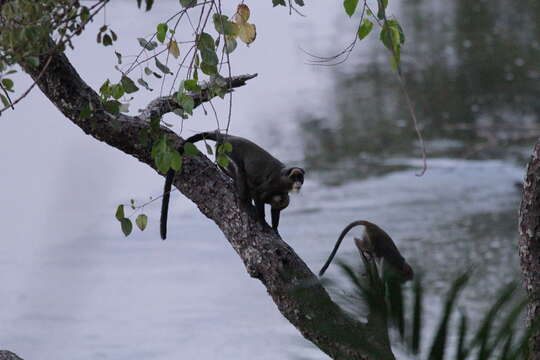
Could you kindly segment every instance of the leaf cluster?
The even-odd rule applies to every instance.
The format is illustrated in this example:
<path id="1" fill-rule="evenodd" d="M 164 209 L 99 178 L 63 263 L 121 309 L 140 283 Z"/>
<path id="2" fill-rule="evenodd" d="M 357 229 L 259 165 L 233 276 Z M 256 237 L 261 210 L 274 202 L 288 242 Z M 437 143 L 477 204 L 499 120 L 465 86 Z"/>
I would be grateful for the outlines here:
<path id="1" fill-rule="evenodd" d="M 458 307 L 460 295 L 469 282 L 471 276 L 466 273 L 456 277 L 442 301 L 443 305 L 435 332 L 432 336 L 423 330 L 425 320 L 430 314 L 424 300 L 424 288 L 421 277 L 417 277 L 411 287 L 405 288 L 390 277 L 380 276 L 373 261 L 364 258 L 365 274 L 359 274 L 349 265 L 340 263 L 342 270 L 357 295 L 354 299 L 356 309 L 368 309 L 368 326 L 377 327 L 379 332 L 387 335 L 391 329 L 397 333 L 400 346 L 415 358 L 433 360 L 453 359 L 458 360 L 486 360 L 490 359 L 513 360 L 526 358 L 528 340 L 539 324 L 535 324 L 529 329 L 520 329 L 517 325 L 523 314 L 527 302 L 525 297 L 518 290 L 517 283 L 510 283 L 499 290 L 492 305 L 481 315 L 475 313 L 475 318 L 481 318 L 476 329 L 470 329 L 471 318 L 463 307 Z"/>

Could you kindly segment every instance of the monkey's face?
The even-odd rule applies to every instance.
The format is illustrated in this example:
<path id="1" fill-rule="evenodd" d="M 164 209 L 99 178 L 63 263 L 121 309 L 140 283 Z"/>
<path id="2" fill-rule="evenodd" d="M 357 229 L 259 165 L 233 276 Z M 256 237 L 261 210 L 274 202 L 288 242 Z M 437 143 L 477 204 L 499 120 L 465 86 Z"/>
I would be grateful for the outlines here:
<path id="1" fill-rule="evenodd" d="M 291 168 L 288 172 L 287 176 L 292 183 L 291 189 L 290 191 L 294 193 L 298 193 L 300 190 L 303 184 L 304 180 L 304 175 L 305 173 L 303 169 L 296 167 L 295 168 Z"/>

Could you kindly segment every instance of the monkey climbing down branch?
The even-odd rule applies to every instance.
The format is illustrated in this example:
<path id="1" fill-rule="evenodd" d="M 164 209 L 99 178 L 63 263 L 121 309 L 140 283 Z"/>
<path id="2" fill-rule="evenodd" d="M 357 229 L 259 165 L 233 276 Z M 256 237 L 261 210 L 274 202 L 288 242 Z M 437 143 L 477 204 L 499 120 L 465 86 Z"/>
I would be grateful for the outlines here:
<path id="1" fill-rule="evenodd" d="M 405 282 L 412 279 L 414 275 L 412 268 L 405 260 L 388 234 L 377 225 L 364 220 L 359 220 L 351 223 L 344 228 L 339 237 L 328 259 L 319 272 L 319 276 L 322 276 L 334 258 L 341 243 L 345 236 L 353 227 L 361 225 L 365 227 L 365 232 L 361 239 L 354 238 L 355 243 L 359 250 L 370 255 L 379 263 L 389 268 Z"/>
<path id="2" fill-rule="evenodd" d="M 281 210 L 285 209 L 289 203 L 289 192 L 299 192 L 304 182 L 304 169 L 297 167 L 287 167 L 281 162 L 256 144 L 244 138 L 220 133 L 216 132 L 203 132 L 192 136 L 185 141 L 193 143 L 203 140 L 213 140 L 218 144 L 231 143 L 232 151 L 227 155 L 229 159 L 229 165 L 222 170 L 234 180 L 242 202 L 250 204 L 253 199 L 257 216 L 262 223 L 266 225 L 264 205 L 269 203 L 271 207 L 272 228 L 277 232 Z M 175 174 L 171 169 L 167 174 L 163 194 L 160 231 L 162 239 L 166 239 L 167 226 L 168 206 L 172 184 Z"/>

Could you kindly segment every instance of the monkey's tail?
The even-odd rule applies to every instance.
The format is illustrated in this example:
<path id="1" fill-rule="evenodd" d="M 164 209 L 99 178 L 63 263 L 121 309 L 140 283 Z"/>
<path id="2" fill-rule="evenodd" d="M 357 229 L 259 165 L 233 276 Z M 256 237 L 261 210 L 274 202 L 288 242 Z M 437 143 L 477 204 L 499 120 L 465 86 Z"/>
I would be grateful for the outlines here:
<path id="1" fill-rule="evenodd" d="M 167 231 L 167 227 L 168 209 L 169 205 L 170 195 L 172 184 L 175 174 L 174 170 L 170 169 L 167 173 L 164 188 L 162 202 L 161 214 L 160 223 L 160 233 L 162 240 L 166 240 Z"/>
<path id="2" fill-rule="evenodd" d="M 164 188 L 162 202 L 160 224 L 160 233 L 162 240 L 166 240 L 167 230 L 167 225 L 168 211 L 170 198 L 170 194 L 172 187 L 173 180 L 175 175 L 175 171 L 171 169 L 167 172 Z M 217 131 L 213 132 L 202 132 L 194 135 L 185 140 L 188 142 L 194 143 L 206 139 L 215 141 L 219 141 L 224 137 Z M 180 154 L 184 153 L 183 152 L 183 146 L 179 150 Z"/>
<path id="3" fill-rule="evenodd" d="M 324 273 L 327 269 L 335 256 L 340 245 L 347 233 L 354 227 L 362 225 L 364 226 L 368 226 L 373 225 L 369 222 L 364 220 L 358 220 L 360 221 L 355 221 L 346 226 L 341 233 L 329 257 L 319 272 L 319 277 L 322 277 Z"/>
<path id="4" fill-rule="evenodd" d="M 194 143 L 203 140 L 210 140 L 218 142 L 222 142 L 224 135 L 218 132 L 219 131 L 214 131 L 212 132 L 202 132 L 194 135 L 185 140 L 187 141 L 186 142 Z"/>

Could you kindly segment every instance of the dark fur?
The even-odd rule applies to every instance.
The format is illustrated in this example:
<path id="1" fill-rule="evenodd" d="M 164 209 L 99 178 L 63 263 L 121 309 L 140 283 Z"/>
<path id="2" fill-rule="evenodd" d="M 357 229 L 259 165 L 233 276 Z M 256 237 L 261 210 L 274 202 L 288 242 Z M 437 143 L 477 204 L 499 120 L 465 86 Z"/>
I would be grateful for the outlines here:
<path id="1" fill-rule="evenodd" d="M 360 239 L 355 238 L 355 243 L 359 250 L 368 253 L 376 259 L 380 261 L 382 259 L 401 277 L 404 282 L 412 279 L 414 275 L 411 267 L 405 260 L 388 234 L 377 225 L 364 220 L 360 220 L 350 223 L 341 233 L 328 259 L 319 272 L 319 276 L 322 276 L 334 258 L 341 243 L 345 236 L 353 227 L 363 225 L 365 228 L 364 236 Z"/>
<path id="2" fill-rule="evenodd" d="M 204 132 L 191 136 L 185 141 L 193 143 L 203 140 L 211 140 L 221 144 L 228 141 L 232 146 L 232 152 L 228 154 L 229 160 L 229 165 L 224 171 L 234 179 L 241 199 L 249 204 L 253 200 L 259 219 L 265 224 L 264 204 L 270 204 L 272 215 L 272 228 L 277 231 L 279 221 L 280 211 L 287 207 L 289 203 L 289 193 L 293 188 L 295 182 L 303 183 L 304 177 L 304 170 L 298 167 L 288 168 L 281 162 L 256 144 L 244 138 L 215 132 Z M 164 190 L 162 205 L 160 230 L 162 239 L 166 239 L 166 229 L 170 192 L 175 172 L 170 170 L 167 174 Z"/>

